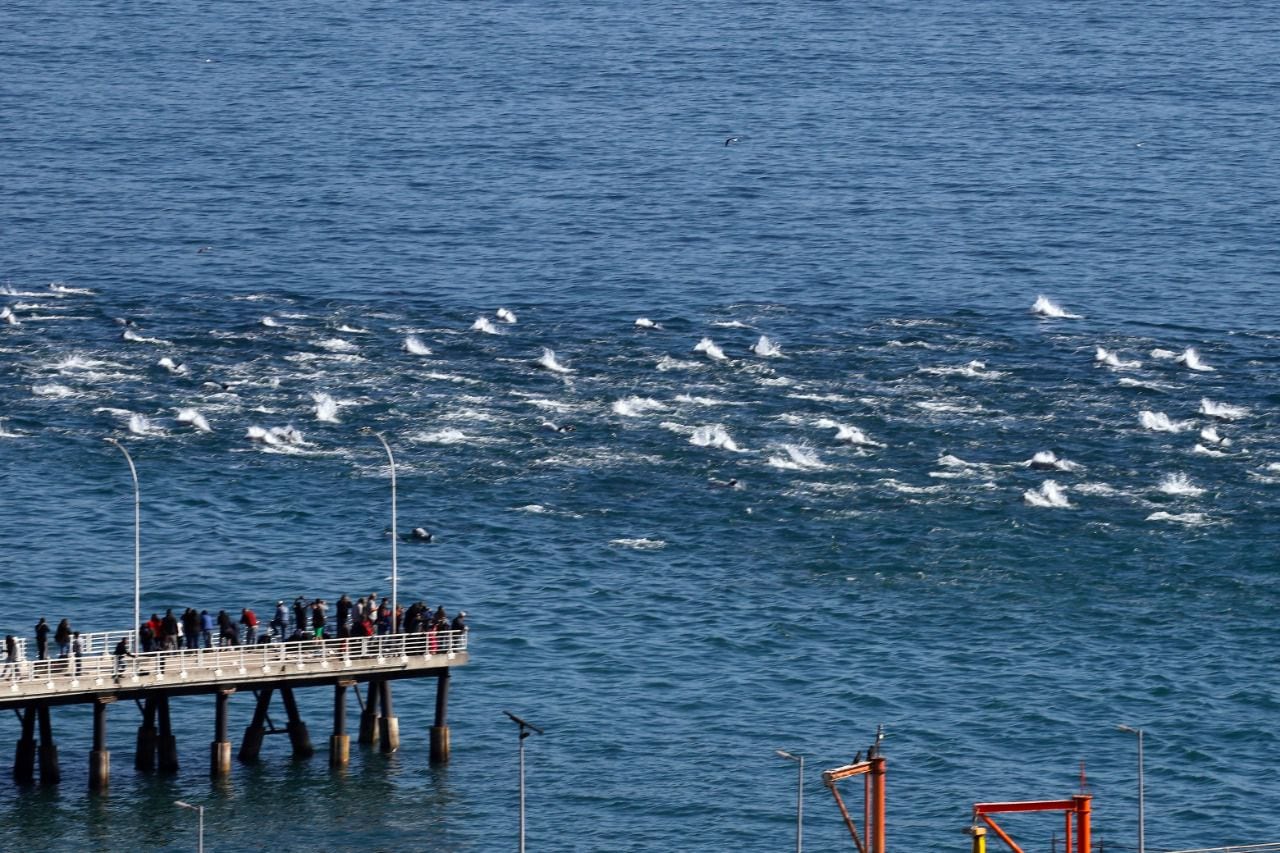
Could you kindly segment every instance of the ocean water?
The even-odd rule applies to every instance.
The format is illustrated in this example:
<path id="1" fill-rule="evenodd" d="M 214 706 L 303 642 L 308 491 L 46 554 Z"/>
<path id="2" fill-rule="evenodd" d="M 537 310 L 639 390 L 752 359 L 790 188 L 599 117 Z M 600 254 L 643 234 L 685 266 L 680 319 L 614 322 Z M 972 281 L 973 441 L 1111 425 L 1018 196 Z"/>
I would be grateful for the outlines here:
<path id="1" fill-rule="evenodd" d="M 1280 331 L 1275 22 L 1241 3 L 727 4 L 337 3 L 107 4 L 54 2 L 7 8 L 0 93 L 0 478 L 0 630 L 26 635 L 41 614 L 91 631 L 125 627 L 132 611 L 132 494 L 127 465 L 105 436 L 128 445 L 142 481 L 143 609 L 269 607 L 277 598 L 389 592 L 389 465 L 364 426 L 381 430 L 396 451 L 400 528 L 428 527 L 434 543 L 400 547 L 400 596 L 469 611 L 473 661 L 452 679 L 452 763 L 428 767 L 429 686 L 396 685 L 403 746 L 394 757 L 356 750 L 348 773 L 290 759 L 278 737 L 224 786 L 207 780 L 212 701 L 174 701 L 183 769 L 174 777 L 132 771 L 133 708 L 111 708 L 112 790 L 87 795 L 88 713 L 55 711 L 65 782 L 52 792 L 0 782 L 0 849 L 191 850 L 195 821 L 171 800 L 205 803 L 208 849 L 491 851 L 516 844 L 516 739 L 506 708 L 547 728 L 527 742 L 529 850 L 781 850 L 793 843 L 795 771 L 774 749 L 807 755 L 806 840 L 813 850 L 852 849 L 818 771 L 848 762 L 884 724 L 890 845 L 898 851 L 961 850 L 974 801 L 1067 797 L 1087 774 L 1097 836 L 1115 851 L 1136 845 L 1136 743 L 1117 723 L 1146 730 L 1147 839 L 1151 850 L 1277 840 L 1276 717 Z M 1004 822 L 1031 849 L 1048 850 L 1059 820 L 1025 816 Z M 327 735 L 328 693 L 302 697 L 314 740 Z M 236 698 L 231 730 L 247 725 L 250 702 Z M 12 749 L 18 724 L 0 724 L 0 749 Z"/>

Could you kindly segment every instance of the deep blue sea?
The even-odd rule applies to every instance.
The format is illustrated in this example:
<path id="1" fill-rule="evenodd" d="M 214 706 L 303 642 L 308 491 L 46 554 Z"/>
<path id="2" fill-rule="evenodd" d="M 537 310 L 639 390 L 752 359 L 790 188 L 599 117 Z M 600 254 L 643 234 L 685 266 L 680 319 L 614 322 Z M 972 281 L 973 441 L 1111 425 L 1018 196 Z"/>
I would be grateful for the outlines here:
<path id="1" fill-rule="evenodd" d="M 196 826 L 175 798 L 206 805 L 208 850 L 493 852 L 516 846 L 516 712 L 547 729 L 526 742 L 530 851 L 781 851 L 794 844 L 795 770 L 775 748 L 807 756 L 805 841 L 813 851 L 853 849 L 818 772 L 850 761 L 884 724 L 890 845 L 896 852 L 961 850 L 974 801 L 1068 797 L 1086 770 L 1098 836 L 1115 852 L 1137 846 L 1137 743 L 1117 723 L 1145 729 L 1148 850 L 1280 840 L 1277 496 L 1280 492 L 1279 21 L 1254 3 L 660 2 L 15 2 L 0 16 L 0 631 L 26 636 L 39 615 L 87 630 L 124 629 L 132 616 L 132 486 L 114 436 L 133 453 L 141 484 L 143 609 L 270 607 L 277 598 L 389 592 L 390 466 L 364 426 L 383 431 L 397 456 L 399 528 L 429 527 L 436 541 L 399 548 L 400 596 L 469 612 L 473 661 L 452 678 L 452 763 L 428 767 L 433 686 L 397 684 L 403 746 L 392 758 L 356 749 L 348 773 L 290 759 L 281 737 L 223 786 L 208 781 L 212 699 L 174 701 L 183 770 L 169 777 L 132 771 L 136 708 L 111 707 L 112 789 L 87 795 L 88 710 L 54 711 L 65 782 L 54 791 L 0 784 L 2 850 L 192 850 Z M 1061 820 L 1023 815 L 1003 822 L 1032 850 L 1047 851 Z M 328 734 L 330 693 L 315 691 L 302 704 L 318 746 Z M 19 724 L 0 722 L 0 765 L 7 765 Z M 247 725 L 251 701 L 235 697 L 231 730 Z"/>

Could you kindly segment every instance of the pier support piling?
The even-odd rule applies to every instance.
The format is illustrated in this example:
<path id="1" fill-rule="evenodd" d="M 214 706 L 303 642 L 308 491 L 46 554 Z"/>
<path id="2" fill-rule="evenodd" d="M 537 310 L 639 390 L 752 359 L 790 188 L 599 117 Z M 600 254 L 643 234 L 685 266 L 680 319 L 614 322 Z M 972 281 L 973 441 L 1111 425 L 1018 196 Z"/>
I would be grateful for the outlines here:
<path id="1" fill-rule="evenodd" d="M 373 744 L 379 739 L 378 713 L 381 679 L 373 678 L 366 683 L 366 700 L 362 711 L 358 738 L 359 744 Z"/>
<path id="2" fill-rule="evenodd" d="M 273 690 L 270 686 L 257 691 L 257 700 L 253 717 L 250 725 L 246 727 L 238 757 L 241 762 L 250 763 L 258 759 L 265 732 L 265 727 L 268 716 L 268 710 Z"/>
<path id="3" fill-rule="evenodd" d="M 447 722 L 447 704 L 450 674 L 448 668 L 444 668 L 437 677 L 437 685 L 434 722 L 430 730 L 430 764 L 443 764 L 448 762 L 450 749 L 450 737 Z"/>
<path id="4" fill-rule="evenodd" d="M 379 722 L 380 730 L 380 751 L 387 754 L 397 751 L 399 746 L 399 735 L 398 718 L 394 715 L 392 701 L 392 688 L 390 680 L 382 679 L 381 684 L 381 700 L 382 708 Z"/>
<path id="5" fill-rule="evenodd" d="M 229 776 L 231 771 L 231 743 L 228 737 L 228 707 L 230 695 L 236 692 L 234 688 L 219 690 L 216 694 L 215 725 L 215 738 L 211 745 L 211 777 L 218 778 Z"/>
<path id="6" fill-rule="evenodd" d="M 37 713 L 35 705 L 29 705 L 17 711 L 21 725 L 21 736 L 16 746 L 13 774 L 15 782 L 21 785 L 34 783 L 35 773 L 37 745 L 35 735 L 35 728 Z"/>
<path id="7" fill-rule="evenodd" d="M 172 734 L 169 700 L 169 695 L 163 694 L 157 697 L 156 704 L 157 719 L 159 731 L 157 744 L 158 754 L 158 767 L 161 772 L 177 772 L 179 768 L 179 762 L 175 736 Z"/>
<path id="8" fill-rule="evenodd" d="M 346 733 L 346 690 L 356 682 L 352 681 L 338 681 L 334 686 L 334 731 L 330 738 L 329 761 L 331 767 L 345 767 L 349 761 L 349 751 L 350 737 Z"/>
<path id="9" fill-rule="evenodd" d="M 300 717 L 295 699 L 291 688 L 281 686 L 280 691 L 288 718 L 287 730 L 295 758 L 307 758 L 314 754 L 314 749 L 311 743 L 305 722 Z"/>
<path id="10" fill-rule="evenodd" d="M 49 705 L 40 704 L 38 708 L 38 717 L 40 732 L 40 740 L 38 748 L 40 779 L 42 785 L 49 786 L 58 784 L 61 778 L 58 760 L 57 746 L 53 740 Z"/>
<path id="11" fill-rule="evenodd" d="M 157 751 L 156 706 L 154 697 L 147 697 L 143 703 L 143 720 L 138 729 L 136 742 L 135 761 L 135 769 L 146 772 L 153 771 L 156 767 Z"/>
<path id="12" fill-rule="evenodd" d="M 114 697 L 99 697 L 93 706 L 93 743 L 89 758 L 89 787 L 91 791 L 105 791 L 109 785 L 110 763 L 110 754 L 106 747 L 106 712 L 108 705 L 115 701 Z"/>

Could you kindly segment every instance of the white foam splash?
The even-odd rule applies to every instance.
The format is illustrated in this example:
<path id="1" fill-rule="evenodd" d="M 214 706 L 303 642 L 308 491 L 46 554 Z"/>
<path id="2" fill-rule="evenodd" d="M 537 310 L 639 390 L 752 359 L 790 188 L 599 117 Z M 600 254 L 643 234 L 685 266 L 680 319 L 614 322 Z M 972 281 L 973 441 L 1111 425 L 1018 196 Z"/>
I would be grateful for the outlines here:
<path id="1" fill-rule="evenodd" d="M 78 393 L 73 389 L 67 386 L 55 383 L 32 385 L 32 392 L 35 396 L 42 397 L 60 399 L 74 396 Z"/>
<path id="2" fill-rule="evenodd" d="M 748 329 L 752 327 L 735 319 L 730 321 L 715 321 L 711 323 L 712 326 L 721 328 L 744 329 Z"/>
<path id="3" fill-rule="evenodd" d="M 1080 315 L 1073 314 L 1068 312 L 1043 295 L 1039 295 L 1031 309 L 1031 313 L 1045 318 L 1062 319 L 1083 319 Z"/>
<path id="4" fill-rule="evenodd" d="M 1213 458 L 1221 458 L 1230 455 L 1223 451 L 1212 449 L 1201 444 L 1197 443 L 1192 450 L 1193 453 L 1206 456 Z"/>
<path id="5" fill-rule="evenodd" d="M 772 341 L 767 336 L 761 335 L 757 342 L 751 346 L 751 351 L 756 355 L 762 357 L 780 357 L 783 355 L 779 347 Z"/>
<path id="6" fill-rule="evenodd" d="M 513 312 L 503 307 L 499 307 L 495 313 L 497 318 L 503 322 L 509 324 L 517 324 L 517 317 Z"/>
<path id="7" fill-rule="evenodd" d="M 346 324 L 342 324 L 337 327 L 337 331 L 348 334 L 369 334 L 369 330 L 358 327 L 354 327 Z"/>
<path id="8" fill-rule="evenodd" d="M 1249 409 L 1228 404 L 1215 402 L 1206 398 L 1201 399 L 1200 414 L 1226 421 L 1243 418 L 1249 415 Z"/>
<path id="9" fill-rule="evenodd" d="M 695 446 L 722 449 L 734 452 L 742 452 L 742 448 L 738 446 L 723 425 L 717 424 L 701 426 L 695 429 L 690 437 L 689 442 Z"/>
<path id="10" fill-rule="evenodd" d="M 260 319 L 260 325 L 270 328 L 280 327 L 281 324 L 274 318 L 270 316 L 265 316 Z"/>
<path id="11" fill-rule="evenodd" d="M 337 415 L 338 405 L 336 401 L 327 393 L 320 392 L 312 394 L 312 398 L 315 403 L 314 411 L 317 420 L 322 422 L 335 423 L 340 423 Z"/>
<path id="12" fill-rule="evenodd" d="M 644 398 L 636 396 L 631 396 L 614 402 L 611 408 L 615 414 L 625 417 L 638 417 L 650 412 L 661 411 L 667 408 L 665 404 L 651 398 Z"/>
<path id="13" fill-rule="evenodd" d="M 661 325 L 646 317 L 639 317 L 634 322 L 634 326 L 638 328 L 647 329 L 661 329 Z"/>
<path id="14" fill-rule="evenodd" d="M 693 351 L 702 352 L 710 359 L 716 361 L 725 361 L 727 358 L 721 348 L 718 346 L 709 338 L 704 337 L 693 347 Z"/>
<path id="15" fill-rule="evenodd" d="M 202 432 L 207 433 L 212 431 L 208 422 L 199 411 L 193 408 L 184 408 L 177 412 L 176 419 L 178 423 L 187 424 Z"/>
<path id="16" fill-rule="evenodd" d="M 1167 495 L 1195 497 L 1203 494 L 1205 490 L 1194 485 L 1190 480 L 1188 476 L 1182 473 L 1174 473 L 1164 477 L 1158 485 L 1157 490 Z"/>
<path id="17" fill-rule="evenodd" d="M 1156 511 L 1147 516 L 1146 521 L 1167 521 L 1190 525 L 1201 525 L 1207 523 L 1208 519 L 1204 513 L 1194 513 L 1196 512 L 1176 514 L 1165 511 Z"/>
<path id="18" fill-rule="evenodd" d="M 471 439 L 461 431 L 455 428 L 447 428 L 447 429 L 416 435 L 415 439 L 420 442 L 433 444 L 450 445 L 468 443 Z"/>
<path id="19" fill-rule="evenodd" d="M 1110 351 L 1100 346 L 1096 346 L 1095 361 L 1115 369 L 1137 369 L 1141 367 L 1141 361 L 1127 361 L 1121 360 L 1116 352 Z"/>
<path id="20" fill-rule="evenodd" d="M 189 371 L 185 364 L 175 363 L 173 359 L 165 355 L 157 361 L 158 366 L 165 368 L 170 374 L 183 376 L 188 375 Z"/>
<path id="21" fill-rule="evenodd" d="M 816 427 L 836 430 L 835 440 L 857 446 L 877 448 L 884 448 L 886 445 L 872 439 L 857 427 L 840 423 L 831 419 L 823 418 L 815 422 Z"/>
<path id="22" fill-rule="evenodd" d="M 1077 463 L 1057 457 L 1053 451 L 1037 451 L 1031 459 L 1026 461 L 1023 465 L 1034 470 L 1052 470 L 1066 472 L 1079 470 L 1081 466 Z"/>
<path id="23" fill-rule="evenodd" d="M 1199 372 L 1213 372 L 1216 368 L 1204 364 L 1196 350 L 1189 347 L 1180 355 L 1175 358 L 1176 361 L 1185 365 L 1188 369 Z"/>
<path id="24" fill-rule="evenodd" d="M 620 538 L 611 540 L 609 544 L 636 550 L 659 550 L 666 547 L 666 542 L 660 539 L 638 538 Z"/>
<path id="25" fill-rule="evenodd" d="M 291 425 L 273 427 L 268 430 L 255 425 L 251 425 L 246 432 L 246 438 L 271 447 L 291 446 L 295 447 L 302 446 L 306 444 L 302 433 Z"/>
<path id="26" fill-rule="evenodd" d="M 827 467 L 813 450 L 792 444 L 784 444 L 780 447 L 786 455 L 782 456 L 774 455 L 768 460 L 768 464 L 774 467 L 785 470 L 808 470 L 823 469 Z"/>
<path id="27" fill-rule="evenodd" d="M 965 376 L 971 378 L 981 378 L 985 379 L 1000 378 L 1007 374 L 999 371 L 987 371 L 985 362 L 978 360 L 972 360 L 963 366 L 953 367 L 921 367 L 916 370 L 920 373 L 945 376 L 952 375 Z"/>
<path id="28" fill-rule="evenodd" d="M 493 335 L 499 334 L 497 329 L 488 318 L 481 316 L 476 319 L 471 326 L 471 330 Z"/>
<path id="29" fill-rule="evenodd" d="M 123 340 L 132 342 L 141 343 L 164 346 L 171 346 L 172 342 L 167 340 L 143 336 L 131 329 L 125 329 L 121 336 Z"/>
<path id="30" fill-rule="evenodd" d="M 20 325 L 20 322 L 15 315 L 11 307 L 6 304 L 0 311 L 0 320 L 3 320 L 7 324 L 13 326 Z"/>
<path id="31" fill-rule="evenodd" d="M 66 295 L 95 295 L 95 291 L 87 288 L 79 288 L 71 287 L 59 282 L 54 282 L 49 284 L 49 290 L 54 293 Z"/>
<path id="32" fill-rule="evenodd" d="M 1201 429 L 1200 434 L 1200 438 L 1204 441 L 1210 444 L 1226 447 L 1232 444 L 1231 439 L 1221 436 L 1218 432 L 1215 426 L 1210 425 Z"/>
<path id="33" fill-rule="evenodd" d="M 128 422 L 128 431 L 133 434 L 138 435 L 154 435 L 160 433 L 145 415 L 138 413 L 131 413 Z"/>
<path id="34" fill-rule="evenodd" d="M 359 348 L 357 344 L 340 338 L 330 338 L 321 340 L 316 343 L 317 346 L 329 352 L 340 353 L 349 353 L 357 351 Z"/>
<path id="35" fill-rule="evenodd" d="M 571 369 L 564 366 L 558 362 L 556 354 L 553 350 L 544 347 L 542 350 L 542 355 L 536 360 L 536 364 L 543 368 L 556 373 L 564 374 L 573 373 Z"/>
<path id="36" fill-rule="evenodd" d="M 1031 506 L 1046 508 L 1070 508 L 1071 506 L 1065 494 L 1065 490 L 1052 480 L 1045 480 L 1039 488 L 1025 491 L 1023 496 L 1025 503 Z"/>
<path id="37" fill-rule="evenodd" d="M 1158 360 L 1171 360 L 1175 359 L 1179 356 L 1176 352 L 1162 348 L 1153 348 L 1150 352 L 1150 356 Z"/>
<path id="38" fill-rule="evenodd" d="M 654 367 L 661 372 L 667 372 L 673 370 L 688 370 L 697 369 L 701 367 L 699 363 L 691 361 L 679 360 L 665 354 L 657 363 Z"/>
<path id="39" fill-rule="evenodd" d="M 1184 430 L 1184 424 L 1172 421 L 1164 412 L 1155 412 L 1148 410 L 1142 410 L 1139 414 L 1139 421 L 1142 427 L 1149 430 L 1176 434 Z"/>
<path id="40" fill-rule="evenodd" d="M 410 334 L 405 338 L 404 345 L 405 351 L 413 355 L 422 356 L 428 356 L 432 355 L 432 351 L 418 336 Z"/>

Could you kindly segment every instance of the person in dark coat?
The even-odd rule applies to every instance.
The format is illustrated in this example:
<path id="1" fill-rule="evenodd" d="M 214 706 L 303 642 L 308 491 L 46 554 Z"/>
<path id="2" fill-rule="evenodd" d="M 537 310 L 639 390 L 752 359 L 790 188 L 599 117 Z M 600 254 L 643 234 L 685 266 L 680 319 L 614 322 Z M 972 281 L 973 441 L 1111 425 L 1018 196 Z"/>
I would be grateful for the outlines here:
<path id="1" fill-rule="evenodd" d="M 237 630 L 225 610 L 220 610 L 217 618 L 219 629 L 219 646 L 233 646 L 237 644 L 238 634 Z"/>
<path id="2" fill-rule="evenodd" d="M 185 638 L 185 645 L 187 649 L 198 649 L 200 645 L 201 626 L 200 615 L 192 608 L 187 608 L 182 615 L 182 625 Z"/>
<path id="3" fill-rule="evenodd" d="M 177 649 L 177 644 L 179 631 L 178 622 L 171 609 L 167 609 L 166 614 L 161 621 L 162 645 L 162 649 L 166 651 Z"/>
<path id="4" fill-rule="evenodd" d="M 74 675 L 78 677 L 81 673 L 82 661 L 84 650 L 81 640 L 80 632 L 73 632 L 71 650 L 71 655 L 74 659 Z"/>
<path id="5" fill-rule="evenodd" d="M 295 628 L 298 632 L 305 632 L 308 626 L 307 613 L 307 607 L 302 597 L 298 596 L 293 604 Z"/>
<path id="6" fill-rule="evenodd" d="M 72 632 L 68 621 L 65 617 L 59 623 L 55 631 L 55 641 L 59 647 L 60 657 L 65 658 L 69 653 L 72 636 Z"/>
<path id="7" fill-rule="evenodd" d="M 37 647 L 37 658 L 41 660 L 47 659 L 48 636 L 50 631 L 50 627 L 44 617 L 41 617 L 36 625 L 34 630 Z"/>
<path id="8" fill-rule="evenodd" d="M 5 650 L 6 654 L 4 667 L 0 674 L 0 678 L 8 677 L 11 675 L 16 678 L 19 673 L 18 666 L 18 648 L 16 638 L 12 635 L 7 635 L 5 641 Z"/>
<path id="9" fill-rule="evenodd" d="M 113 652 L 115 657 L 114 678 L 119 682 L 120 674 L 124 671 L 125 657 L 137 657 L 134 653 L 129 651 L 127 638 L 122 637 L 118 642 Z"/>
<path id="10" fill-rule="evenodd" d="M 156 650 L 155 638 L 150 621 L 144 621 L 139 627 L 138 631 L 140 647 L 143 653 L 149 653 Z"/>

